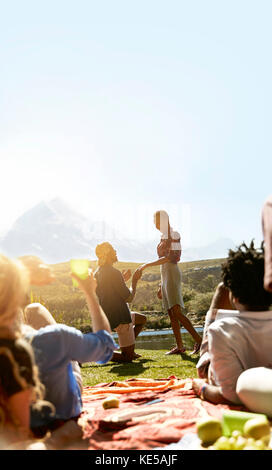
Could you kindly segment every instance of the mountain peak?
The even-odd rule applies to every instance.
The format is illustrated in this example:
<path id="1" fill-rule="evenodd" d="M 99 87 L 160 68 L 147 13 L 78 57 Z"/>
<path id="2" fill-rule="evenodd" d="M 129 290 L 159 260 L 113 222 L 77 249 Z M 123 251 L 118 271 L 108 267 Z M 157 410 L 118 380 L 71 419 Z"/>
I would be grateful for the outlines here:
<path id="1" fill-rule="evenodd" d="M 138 240 L 125 239 L 103 221 L 97 222 L 88 219 L 73 209 L 59 197 L 48 201 L 42 201 L 23 214 L 14 224 L 1 240 L 1 249 L 7 256 L 19 256 L 29 254 L 40 256 L 46 262 L 56 263 L 66 261 L 72 258 L 86 258 L 95 256 L 95 248 L 98 243 L 109 241 L 117 251 L 119 259 L 125 261 L 145 262 L 156 257 L 156 243 L 152 241 L 142 242 Z M 189 261 L 205 259 L 220 258 L 227 256 L 228 249 L 233 247 L 233 241 L 222 238 L 208 245 L 200 247 L 190 247 L 183 249 L 182 261 Z"/>

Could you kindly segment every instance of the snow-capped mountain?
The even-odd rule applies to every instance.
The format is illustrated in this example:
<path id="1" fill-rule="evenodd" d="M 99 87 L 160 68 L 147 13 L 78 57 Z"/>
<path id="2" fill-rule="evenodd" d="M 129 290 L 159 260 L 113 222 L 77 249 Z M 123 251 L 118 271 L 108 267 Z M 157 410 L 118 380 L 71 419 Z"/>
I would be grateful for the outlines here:
<path id="1" fill-rule="evenodd" d="M 0 241 L 1 251 L 9 256 L 19 256 L 29 254 L 37 255 L 47 262 L 54 263 L 66 261 L 72 258 L 95 258 L 95 248 L 97 244 L 106 241 L 113 243 L 118 253 L 119 259 L 125 261 L 133 260 L 140 261 L 148 259 L 146 251 L 147 246 L 132 240 L 121 239 L 104 221 L 92 221 L 73 210 L 66 203 L 60 199 L 55 199 L 49 202 L 42 202 L 23 214 L 14 224 L 11 228 Z M 149 258 L 153 255 L 149 252 Z"/>
<path id="2" fill-rule="evenodd" d="M 54 199 L 48 202 L 41 202 L 23 214 L 0 240 L 0 248 L 3 253 L 9 256 L 19 256 L 31 254 L 41 257 L 45 262 L 52 263 L 64 262 L 72 258 L 88 258 L 95 259 L 95 248 L 98 243 L 109 241 L 117 251 L 119 260 L 126 261 L 144 262 L 156 259 L 156 241 L 143 242 L 136 240 L 124 239 L 103 221 L 92 221 L 72 209 L 62 199 Z M 225 257 L 229 248 L 233 248 L 234 244 L 230 239 L 221 239 L 216 242 L 205 247 L 195 248 L 184 248 L 182 257 L 182 261 L 190 261 L 204 259 Z"/>

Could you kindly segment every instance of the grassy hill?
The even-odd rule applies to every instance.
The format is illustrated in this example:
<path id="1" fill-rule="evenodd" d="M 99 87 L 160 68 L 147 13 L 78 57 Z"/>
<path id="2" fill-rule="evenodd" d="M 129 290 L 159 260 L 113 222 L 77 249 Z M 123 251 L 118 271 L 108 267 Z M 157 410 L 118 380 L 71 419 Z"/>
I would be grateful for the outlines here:
<path id="1" fill-rule="evenodd" d="M 51 266 L 57 280 L 53 284 L 42 287 L 32 287 L 32 296 L 31 300 L 40 302 L 48 308 L 58 322 L 62 322 L 75 327 L 79 328 L 83 331 L 88 331 L 90 328 L 90 323 L 88 311 L 85 301 L 84 296 L 79 289 L 73 287 L 70 275 L 70 267 L 69 262 L 52 265 Z M 203 325 L 206 312 L 209 306 L 215 288 L 220 280 L 221 272 L 221 265 L 224 259 L 214 259 L 189 262 L 179 263 L 182 273 L 182 285 L 184 301 L 186 310 L 194 325 Z M 144 271 L 143 278 L 139 281 L 135 298 L 130 306 L 131 310 L 142 311 L 147 314 L 147 328 L 165 328 L 170 327 L 168 315 L 162 312 L 161 301 L 157 298 L 156 294 L 160 280 L 160 267 L 153 267 Z M 119 270 L 129 269 L 133 272 L 140 264 L 131 262 L 119 262 L 114 265 Z M 90 267 L 96 269 L 97 266 L 95 261 L 90 261 Z"/>

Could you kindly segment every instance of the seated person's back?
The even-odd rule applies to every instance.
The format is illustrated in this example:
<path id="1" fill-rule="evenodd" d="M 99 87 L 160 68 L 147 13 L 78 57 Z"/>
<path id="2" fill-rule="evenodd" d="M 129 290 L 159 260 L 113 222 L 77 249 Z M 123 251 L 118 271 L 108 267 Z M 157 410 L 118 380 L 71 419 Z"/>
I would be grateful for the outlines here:
<path id="1" fill-rule="evenodd" d="M 217 403 L 224 401 L 235 403 L 240 403 L 236 390 L 236 385 L 239 375 L 245 370 L 255 367 L 272 367 L 272 344 L 271 340 L 272 330 L 272 312 L 268 309 L 272 302 L 272 294 L 264 290 L 263 284 L 264 272 L 264 253 L 263 246 L 259 249 L 254 248 L 253 241 L 248 248 L 244 243 L 236 250 L 230 250 L 228 258 L 222 268 L 222 275 L 224 286 L 228 292 L 230 303 L 237 311 L 230 310 L 230 317 L 226 316 L 229 312 L 221 312 L 225 317 L 212 322 L 211 314 L 210 321 L 206 320 L 208 345 L 208 352 L 210 360 L 210 364 L 208 377 L 210 385 L 198 383 L 200 381 L 194 381 L 194 390 L 207 400 Z M 218 314 L 215 309 L 208 312 Z"/>
<path id="2" fill-rule="evenodd" d="M 137 283 L 141 276 L 141 272 L 135 271 L 132 278 L 132 286 L 131 290 L 126 286 L 125 279 L 128 280 L 131 274 L 130 270 L 122 273 L 113 266 L 118 260 L 116 251 L 109 242 L 100 243 L 96 248 L 96 252 L 99 267 L 95 273 L 95 277 L 97 281 L 97 287 L 96 291 L 100 304 L 104 311 L 110 323 L 112 330 L 116 331 L 118 335 L 119 346 L 122 352 L 115 352 L 112 358 L 113 361 L 120 362 L 129 362 L 140 356 L 135 353 L 135 340 L 142 329 L 146 321 L 146 316 L 137 312 L 130 312 L 127 302 L 131 302 L 135 295 Z"/>
<path id="3" fill-rule="evenodd" d="M 240 403 L 236 393 L 236 383 L 239 376 L 243 371 L 253 367 L 263 366 L 266 367 L 272 367 L 272 311 L 259 312 L 249 311 L 244 311 L 235 316 L 222 318 L 217 320 L 209 327 L 208 336 L 212 382 L 220 387 L 222 395 L 231 402 Z"/>
<path id="4" fill-rule="evenodd" d="M 46 326 L 38 330 L 26 330 L 26 337 L 31 342 L 40 374 L 40 378 L 46 389 L 46 399 L 53 403 L 56 409 L 56 413 L 53 419 L 61 419 L 65 420 L 79 416 L 82 410 L 81 392 L 72 368 L 72 361 L 87 362 L 94 362 L 101 364 L 108 362 L 112 355 L 115 345 L 110 334 L 102 330 L 95 333 L 84 334 L 77 329 L 60 324 Z M 39 426 L 45 423 L 35 422 L 35 418 L 32 422 L 32 427 Z"/>
<path id="5" fill-rule="evenodd" d="M 100 266 L 95 273 L 95 277 L 97 281 L 97 288 L 96 292 L 101 306 L 106 314 L 110 323 L 112 329 L 114 329 L 121 323 L 129 323 L 131 320 L 130 311 L 126 301 L 130 297 L 131 293 L 125 283 L 121 272 L 107 263 L 106 265 Z"/>

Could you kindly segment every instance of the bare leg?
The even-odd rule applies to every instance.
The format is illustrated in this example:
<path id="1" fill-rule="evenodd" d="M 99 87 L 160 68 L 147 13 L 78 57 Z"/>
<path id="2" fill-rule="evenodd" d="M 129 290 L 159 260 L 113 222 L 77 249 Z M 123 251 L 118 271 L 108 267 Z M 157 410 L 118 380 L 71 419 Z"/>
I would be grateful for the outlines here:
<path id="1" fill-rule="evenodd" d="M 193 353 L 198 352 L 200 347 L 202 340 L 201 336 L 197 332 L 188 318 L 182 313 L 181 306 L 177 304 L 171 308 L 168 312 L 170 317 L 172 327 L 177 343 L 177 347 L 170 351 L 168 354 L 172 354 L 179 353 L 183 349 L 183 345 L 180 330 L 180 324 L 189 332 L 196 342 Z"/>
<path id="2" fill-rule="evenodd" d="M 182 313 L 180 305 L 175 305 L 171 310 L 182 325 L 191 335 L 198 344 L 200 344 L 202 342 L 202 338 L 201 337 L 194 328 L 190 320 Z"/>
<path id="3" fill-rule="evenodd" d="M 182 348 L 183 350 L 183 344 L 180 329 L 180 323 L 177 317 L 172 310 L 171 308 L 168 312 L 170 318 L 171 324 L 176 341 L 177 345 L 177 349 L 181 350 Z"/>

